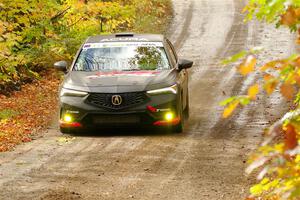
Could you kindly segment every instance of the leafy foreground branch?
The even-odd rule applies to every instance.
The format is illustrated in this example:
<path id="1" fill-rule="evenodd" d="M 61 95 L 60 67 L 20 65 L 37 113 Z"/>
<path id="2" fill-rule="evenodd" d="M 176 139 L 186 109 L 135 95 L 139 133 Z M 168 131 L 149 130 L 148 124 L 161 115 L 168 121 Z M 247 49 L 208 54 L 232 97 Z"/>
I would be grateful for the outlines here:
<path id="1" fill-rule="evenodd" d="M 300 105 L 300 55 L 293 55 L 285 59 L 280 59 L 268 62 L 258 68 L 255 50 L 244 51 L 224 61 L 224 65 L 242 59 L 241 63 L 237 68 L 242 75 L 246 76 L 254 72 L 259 72 L 262 76 L 262 80 L 249 87 L 247 95 L 232 97 L 220 103 L 226 107 L 223 114 L 224 118 L 228 118 L 239 105 L 244 106 L 257 99 L 257 95 L 261 92 L 265 91 L 269 96 L 278 88 L 283 97 L 289 100 L 293 100 L 295 109 L 289 112 L 265 132 L 266 137 L 263 143 L 249 159 L 249 165 L 245 172 L 249 173 L 258 172 L 257 178 L 260 182 L 250 189 L 251 195 L 247 200 L 258 199 L 270 200 L 289 199 L 300 199 Z M 250 0 L 243 12 L 247 12 L 247 20 L 251 20 L 255 17 L 263 21 L 276 24 L 277 27 L 284 26 L 290 27 L 291 31 L 297 31 L 300 35 L 300 1 L 296 0 L 289 1 L 285 0 L 264 1 L 258 0 Z"/>

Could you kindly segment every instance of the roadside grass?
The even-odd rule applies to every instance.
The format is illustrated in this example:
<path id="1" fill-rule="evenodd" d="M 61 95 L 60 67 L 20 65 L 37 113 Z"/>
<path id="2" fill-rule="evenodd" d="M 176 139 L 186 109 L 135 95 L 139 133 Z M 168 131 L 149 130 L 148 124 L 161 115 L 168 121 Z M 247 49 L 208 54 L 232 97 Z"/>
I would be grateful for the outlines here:
<path id="1" fill-rule="evenodd" d="M 58 107 L 58 87 L 61 81 L 61 75 L 60 73 L 50 69 L 40 74 L 40 78 L 32 83 L 23 85 L 22 90 L 13 92 L 9 97 L 0 94 L 0 152 L 12 150 L 15 146 L 22 143 L 31 141 L 34 134 L 47 128 L 52 121 Z M 134 28 L 128 31 L 133 31 L 137 33 L 166 33 L 170 21 L 172 17 L 172 5 L 171 0 L 155 0 L 158 2 L 164 2 L 161 4 L 153 4 L 148 13 L 140 12 L 140 15 L 136 17 Z M 157 12 L 157 9 L 163 9 L 163 15 L 161 12 Z M 155 5 L 160 5 L 156 9 Z"/>

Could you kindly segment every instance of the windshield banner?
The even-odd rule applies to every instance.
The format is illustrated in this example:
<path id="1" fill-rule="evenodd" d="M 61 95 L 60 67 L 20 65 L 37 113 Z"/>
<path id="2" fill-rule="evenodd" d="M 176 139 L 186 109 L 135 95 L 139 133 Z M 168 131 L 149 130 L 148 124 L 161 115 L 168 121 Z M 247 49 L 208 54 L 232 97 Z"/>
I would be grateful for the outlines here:
<path id="1" fill-rule="evenodd" d="M 163 47 L 163 46 L 162 42 L 112 42 L 108 43 L 89 43 L 84 45 L 83 48 L 84 49 L 101 48 L 106 48 L 123 47 L 157 47 Z"/>

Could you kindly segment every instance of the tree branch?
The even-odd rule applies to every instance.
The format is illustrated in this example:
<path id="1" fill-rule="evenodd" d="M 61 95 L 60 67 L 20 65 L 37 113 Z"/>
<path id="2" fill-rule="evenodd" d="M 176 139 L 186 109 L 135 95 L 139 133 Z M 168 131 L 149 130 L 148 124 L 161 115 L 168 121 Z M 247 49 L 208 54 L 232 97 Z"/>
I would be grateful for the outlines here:
<path id="1" fill-rule="evenodd" d="M 71 9 L 71 6 L 68 7 L 64 10 L 58 13 L 50 19 L 52 22 L 56 20 L 61 17 L 62 17 L 66 14 L 69 9 Z"/>

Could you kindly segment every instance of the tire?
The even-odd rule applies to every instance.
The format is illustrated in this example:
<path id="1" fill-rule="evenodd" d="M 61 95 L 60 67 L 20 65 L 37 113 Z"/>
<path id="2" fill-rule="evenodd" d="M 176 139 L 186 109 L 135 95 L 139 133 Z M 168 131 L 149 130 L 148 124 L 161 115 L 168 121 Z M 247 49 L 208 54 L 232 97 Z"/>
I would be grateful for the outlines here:
<path id="1" fill-rule="evenodd" d="M 71 133 L 71 130 L 68 128 L 66 128 L 60 127 L 60 132 L 63 134 L 67 134 Z"/>
<path id="2" fill-rule="evenodd" d="M 181 119 L 181 122 L 177 125 L 173 127 L 173 132 L 178 133 L 182 133 L 183 131 L 183 124 Z"/>
<path id="3" fill-rule="evenodd" d="M 185 119 L 189 119 L 189 93 L 187 93 L 187 98 L 186 96 L 187 100 L 186 99 L 187 104 L 186 107 L 184 111 L 184 115 Z"/>
<path id="4" fill-rule="evenodd" d="M 180 103 L 180 108 L 177 109 L 179 109 L 178 112 L 181 120 L 180 120 L 179 124 L 178 124 L 174 126 L 173 127 L 173 132 L 178 133 L 182 133 L 184 128 L 184 115 L 182 107 L 182 103 Z"/>

